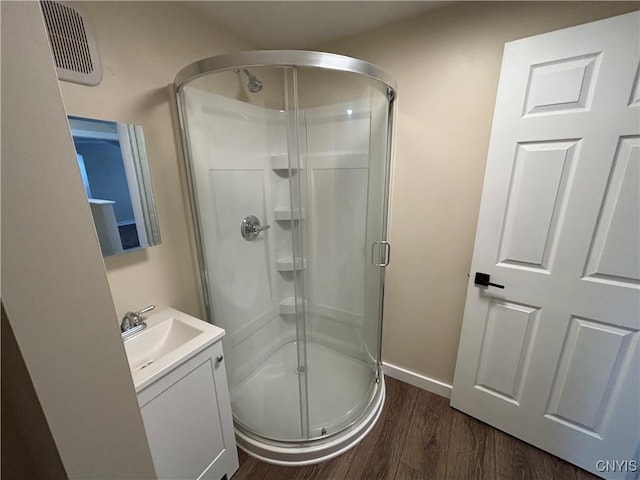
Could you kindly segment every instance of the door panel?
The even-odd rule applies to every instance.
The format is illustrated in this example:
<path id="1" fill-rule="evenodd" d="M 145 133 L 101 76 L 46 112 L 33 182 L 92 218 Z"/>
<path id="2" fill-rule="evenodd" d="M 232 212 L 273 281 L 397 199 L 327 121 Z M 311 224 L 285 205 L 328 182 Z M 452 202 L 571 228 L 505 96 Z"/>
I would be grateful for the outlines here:
<path id="1" fill-rule="evenodd" d="M 635 80 L 633 89 L 630 98 L 629 102 L 629 106 L 640 106 L 640 66 L 639 64 Z"/>
<path id="2" fill-rule="evenodd" d="M 555 379 L 550 394 L 549 403 L 545 416 L 578 430 L 601 438 L 599 432 L 603 417 L 611 413 L 610 393 L 629 352 L 630 341 L 634 332 L 599 322 L 572 316 Z"/>
<path id="3" fill-rule="evenodd" d="M 478 388 L 484 389 L 489 393 L 516 404 L 520 401 L 522 390 L 523 381 L 531 351 L 533 331 L 536 325 L 539 308 L 502 301 L 492 301 L 489 307 L 480 359 L 476 381 Z"/>
<path id="4" fill-rule="evenodd" d="M 578 110 L 586 110 L 590 108 L 599 67 L 600 52 L 570 58 L 566 58 L 538 64 L 532 66 L 525 96 L 524 117 L 537 114 L 560 113 L 567 113 Z"/>
<path id="5" fill-rule="evenodd" d="M 640 283 L 640 262 L 632 262 L 640 241 L 640 204 L 637 200 L 640 196 L 640 136 L 620 138 L 620 140 L 607 188 L 584 274 L 584 279 L 605 283 L 616 282 L 622 285 L 631 287 Z"/>
<path id="6" fill-rule="evenodd" d="M 548 272 L 555 245 L 557 224 L 565 205 L 568 185 L 573 169 L 575 153 L 578 145 L 578 141 L 556 141 L 552 142 L 530 142 L 517 145 L 512 178 L 507 203 L 505 224 L 498 261 L 504 266 L 526 266 Z"/>
<path id="7" fill-rule="evenodd" d="M 639 469 L 640 406 L 640 171 L 638 82 L 640 13 L 634 13 L 513 42 L 505 46 L 469 285 L 451 403 L 455 407 L 524 440 L 606 478 L 635 478 L 637 471 L 604 471 L 598 461 L 636 461 Z M 475 271 L 490 273 L 492 282 L 505 285 L 505 290 L 473 285 Z"/>

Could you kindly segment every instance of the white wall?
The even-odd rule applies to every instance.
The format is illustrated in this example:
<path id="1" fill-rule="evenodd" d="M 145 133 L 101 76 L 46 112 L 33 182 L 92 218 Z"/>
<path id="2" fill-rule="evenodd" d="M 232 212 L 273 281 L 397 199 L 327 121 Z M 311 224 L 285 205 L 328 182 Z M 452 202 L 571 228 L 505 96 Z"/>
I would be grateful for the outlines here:
<path id="1" fill-rule="evenodd" d="M 154 478 L 155 474 L 137 401 L 116 319 L 105 271 L 76 159 L 38 2 L 2 2 L 2 267 L 3 305 L 67 475 L 73 479 L 110 478 Z M 35 445 L 44 443 L 34 438 Z"/>
<path id="2" fill-rule="evenodd" d="M 65 82 L 59 82 L 68 114 L 143 125 L 162 240 L 162 244 L 141 251 L 105 258 L 108 277 L 118 317 L 128 311 L 155 303 L 159 308 L 170 306 L 202 318 L 201 304 L 188 206 L 178 145 L 175 140 L 167 86 L 182 67 L 200 58 L 252 48 L 248 42 L 180 2 L 74 2 L 91 22 L 95 30 L 103 68 L 103 78 L 99 86 L 91 87 Z"/>
<path id="3" fill-rule="evenodd" d="M 398 105 L 395 166 L 390 237 L 393 253 L 386 284 L 383 360 L 422 375 L 448 383 L 452 382 L 478 212 L 487 150 L 503 47 L 505 42 L 638 9 L 637 2 L 454 2 L 456 4 L 419 16 L 316 48 L 352 56 L 377 64 L 389 72 L 398 82 Z"/>

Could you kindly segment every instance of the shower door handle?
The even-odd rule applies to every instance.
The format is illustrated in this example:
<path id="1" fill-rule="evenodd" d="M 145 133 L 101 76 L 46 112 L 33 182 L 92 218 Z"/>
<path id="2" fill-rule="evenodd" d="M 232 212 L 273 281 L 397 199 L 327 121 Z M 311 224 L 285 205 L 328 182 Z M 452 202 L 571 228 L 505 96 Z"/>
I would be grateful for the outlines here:
<path id="1" fill-rule="evenodd" d="M 391 247 L 388 241 L 376 241 L 372 243 L 371 252 L 371 261 L 374 266 L 379 267 L 387 267 L 390 262 L 390 257 Z M 380 245 L 384 247 L 384 260 L 380 263 L 376 262 L 374 258 L 376 245 Z"/>

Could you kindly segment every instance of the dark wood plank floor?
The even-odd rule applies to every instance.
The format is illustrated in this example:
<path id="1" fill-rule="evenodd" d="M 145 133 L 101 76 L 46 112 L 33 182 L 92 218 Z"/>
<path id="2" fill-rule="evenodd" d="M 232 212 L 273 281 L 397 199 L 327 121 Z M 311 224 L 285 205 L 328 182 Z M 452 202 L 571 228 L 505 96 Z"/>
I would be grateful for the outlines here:
<path id="1" fill-rule="evenodd" d="M 349 479 L 376 480 L 483 480 L 597 480 L 595 476 L 489 426 L 450 407 L 447 399 L 396 380 L 386 377 L 387 396 L 382 414 L 377 424 L 361 443 L 341 456 L 320 464 L 303 467 L 284 467 L 267 464 L 239 451 L 240 467 L 232 480 L 258 479 L 263 480 L 345 480 Z"/>

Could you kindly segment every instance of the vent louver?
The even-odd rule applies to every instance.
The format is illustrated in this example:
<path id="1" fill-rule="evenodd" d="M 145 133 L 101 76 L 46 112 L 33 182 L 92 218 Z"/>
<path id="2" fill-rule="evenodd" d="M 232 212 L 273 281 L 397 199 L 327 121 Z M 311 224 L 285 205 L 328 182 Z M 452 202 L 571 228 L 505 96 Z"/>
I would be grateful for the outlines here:
<path id="1" fill-rule="evenodd" d="M 101 70 L 96 42 L 90 25 L 76 8 L 64 3 L 46 0 L 40 2 L 59 79 L 65 81 L 89 85 L 97 85 L 101 79 Z"/>

